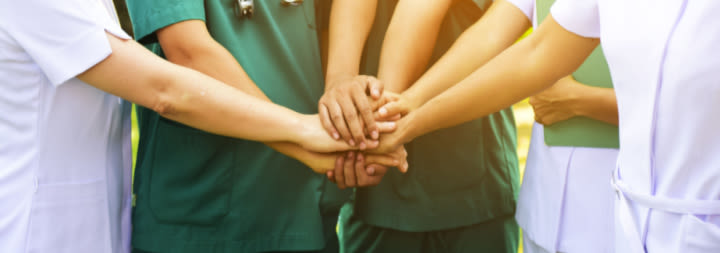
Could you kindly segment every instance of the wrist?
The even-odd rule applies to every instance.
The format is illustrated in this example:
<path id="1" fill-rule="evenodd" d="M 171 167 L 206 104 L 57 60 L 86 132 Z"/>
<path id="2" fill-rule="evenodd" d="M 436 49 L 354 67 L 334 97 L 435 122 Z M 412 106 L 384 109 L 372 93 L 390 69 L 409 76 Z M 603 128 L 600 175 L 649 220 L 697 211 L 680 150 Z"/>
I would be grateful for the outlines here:
<path id="1" fill-rule="evenodd" d="M 399 120 L 397 122 L 398 140 L 398 145 L 403 145 L 409 142 L 418 136 L 419 129 L 417 129 L 417 124 L 415 123 L 417 114 L 411 112 Z"/>
<path id="2" fill-rule="evenodd" d="M 291 130 L 287 131 L 290 136 L 290 141 L 301 146 L 305 146 L 307 143 L 312 133 L 311 125 L 309 121 L 309 115 L 297 114 L 291 121 Z"/>
<path id="3" fill-rule="evenodd" d="M 355 73 L 343 72 L 340 72 L 336 73 L 329 73 L 326 75 L 325 82 L 325 91 L 329 90 L 337 84 L 343 81 L 344 80 L 351 80 L 357 76 L 359 74 Z"/>

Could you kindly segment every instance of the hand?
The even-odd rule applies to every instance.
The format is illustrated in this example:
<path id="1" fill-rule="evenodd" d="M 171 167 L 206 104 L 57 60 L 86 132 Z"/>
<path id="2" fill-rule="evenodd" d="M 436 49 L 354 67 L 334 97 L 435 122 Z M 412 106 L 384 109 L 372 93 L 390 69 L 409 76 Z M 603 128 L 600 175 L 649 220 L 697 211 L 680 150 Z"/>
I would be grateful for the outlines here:
<path id="1" fill-rule="evenodd" d="M 401 95 L 387 91 L 383 95 L 382 99 L 379 100 L 381 104 L 380 108 L 377 111 L 376 119 L 383 120 L 397 120 L 401 117 L 408 114 L 408 113 L 417 108 L 418 105 L 412 103 Z"/>
<path id="2" fill-rule="evenodd" d="M 361 150 L 370 147 L 365 136 L 368 135 L 374 140 L 378 139 L 380 134 L 380 130 L 376 124 L 368 95 L 375 100 L 379 99 L 383 92 L 383 86 L 381 82 L 373 77 L 360 75 L 362 76 L 342 78 L 332 82 L 332 88 L 326 91 L 319 101 L 319 112 L 322 124 L 325 129 L 333 138 L 337 140 L 341 138 L 352 146 L 357 146 Z"/>
<path id="3" fill-rule="evenodd" d="M 535 115 L 535 120 L 539 123 L 545 125 L 551 125 L 558 122 L 566 120 L 579 115 L 576 109 L 577 101 L 576 88 L 577 90 L 579 84 L 574 80 L 572 76 L 568 76 L 557 81 L 554 85 L 529 99 L 529 103 L 533 108 Z"/>
<path id="4" fill-rule="evenodd" d="M 304 164 L 313 170 L 315 173 L 322 174 L 333 171 L 335 167 L 335 163 L 338 158 L 343 157 L 346 153 L 339 152 L 331 153 L 327 153 L 307 152 L 307 154 L 302 157 L 298 157 L 297 159 Z"/>
<path id="5" fill-rule="evenodd" d="M 336 140 L 328 135 L 321 125 L 319 117 L 316 113 L 315 115 L 302 115 L 300 118 L 302 128 L 299 135 L 299 140 L 295 141 L 297 144 L 310 151 L 324 153 L 353 150 L 359 149 L 356 147 L 351 146 L 344 142 Z M 381 132 L 393 132 L 397 126 L 395 122 L 386 122 L 377 122 L 378 130 Z M 376 148 L 379 144 L 377 140 L 368 141 L 367 148 Z"/>
<path id="6" fill-rule="evenodd" d="M 365 155 L 361 153 L 349 152 L 337 160 L 334 171 L 329 171 L 326 173 L 329 180 L 336 183 L 340 189 L 344 189 L 348 187 L 362 187 L 373 186 L 379 184 L 389 167 L 396 167 L 403 173 L 407 172 L 408 168 L 407 157 L 407 153 L 403 146 L 392 153 L 384 155 Z"/>

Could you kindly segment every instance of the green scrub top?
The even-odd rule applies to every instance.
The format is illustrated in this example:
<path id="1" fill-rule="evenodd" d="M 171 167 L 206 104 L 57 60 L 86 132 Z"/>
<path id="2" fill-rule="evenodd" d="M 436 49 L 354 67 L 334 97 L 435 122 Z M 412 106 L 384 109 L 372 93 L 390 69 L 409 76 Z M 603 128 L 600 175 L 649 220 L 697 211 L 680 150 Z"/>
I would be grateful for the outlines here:
<path id="1" fill-rule="evenodd" d="M 272 150 L 261 143 L 224 137 L 208 133 L 165 119 L 147 108 L 139 108 L 140 139 L 134 189 L 137 197 L 133 217 L 133 246 L 139 249 L 158 252 L 244 252 L 306 250 L 322 249 L 325 244 L 323 237 L 323 213 L 337 217 L 341 203 L 349 197 L 349 193 L 330 186 L 324 176 L 313 173 L 311 169 L 299 162 Z M 137 39 L 162 57 L 155 30 L 186 20 L 204 20 L 212 37 L 229 50 L 260 89 L 275 103 L 302 113 L 316 113 L 318 101 L 324 89 L 319 49 L 316 31 L 314 0 L 306 0 L 301 6 L 283 6 L 279 0 L 255 1 L 255 12 L 252 18 L 239 18 L 234 14 L 235 0 L 127 0 Z"/>
<path id="2" fill-rule="evenodd" d="M 410 168 L 406 175 L 390 169 L 378 186 L 356 190 L 355 201 L 355 213 L 365 222 L 371 225 L 405 231 L 418 232 L 454 228 L 476 224 L 495 218 L 514 214 L 519 183 L 518 160 L 516 150 L 516 130 L 512 110 L 508 108 L 483 118 L 454 127 L 436 131 L 420 137 L 405 146 L 409 153 L 408 159 Z M 431 63 L 440 58 L 462 32 L 480 18 L 482 11 L 478 6 L 484 6 L 484 1 L 457 0 L 451 7 L 442 25 Z M 379 2 L 375 23 L 366 46 L 361 72 L 372 75 L 376 74 L 382 42 L 397 0 Z"/>

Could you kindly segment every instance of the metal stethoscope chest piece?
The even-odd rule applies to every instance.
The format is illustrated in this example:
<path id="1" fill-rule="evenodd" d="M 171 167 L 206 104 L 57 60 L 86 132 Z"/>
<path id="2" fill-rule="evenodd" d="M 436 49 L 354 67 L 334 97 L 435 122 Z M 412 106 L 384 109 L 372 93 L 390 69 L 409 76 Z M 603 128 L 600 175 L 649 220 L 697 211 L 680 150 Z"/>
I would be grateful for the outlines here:
<path id="1" fill-rule="evenodd" d="M 235 15 L 241 18 L 246 18 L 244 17 L 251 18 L 253 15 L 255 6 L 254 5 L 254 0 L 237 0 L 237 3 L 235 7 Z M 284 6 L 298 6 L 304 2 L 304 0 L 281 0 L 281 4 Z"/>

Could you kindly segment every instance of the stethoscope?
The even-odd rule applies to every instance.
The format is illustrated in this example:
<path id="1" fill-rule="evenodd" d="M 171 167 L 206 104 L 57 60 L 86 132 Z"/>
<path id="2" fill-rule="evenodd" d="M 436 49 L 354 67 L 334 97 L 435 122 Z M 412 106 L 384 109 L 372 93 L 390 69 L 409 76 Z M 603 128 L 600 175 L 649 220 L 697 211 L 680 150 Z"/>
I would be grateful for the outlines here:
<path id="1" fill-rule="evenodd" d="M 254 12 L 254 0 L 237 0 L 237 3 L 235 7 L 235 14 L 238 18 L 242 19 L 246 17 L 251 18 Z M 298 6 L 304 2 L 304 0 L 281 0 L 281 4 L 284 6 Z"/>

